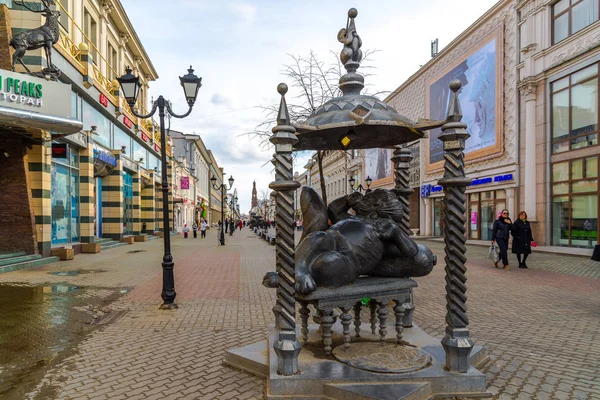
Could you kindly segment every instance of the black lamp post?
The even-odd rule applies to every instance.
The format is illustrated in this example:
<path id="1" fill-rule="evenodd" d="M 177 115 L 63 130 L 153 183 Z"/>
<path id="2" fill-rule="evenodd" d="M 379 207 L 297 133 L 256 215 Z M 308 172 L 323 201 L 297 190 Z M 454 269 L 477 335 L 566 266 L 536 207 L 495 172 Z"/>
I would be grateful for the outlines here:
<path id="1" fill-rule="evenodd" d="M 359 183 L 358 187 L 354 187 L 354 185 L 356 181 L 352 176 L 349 180 L 350 185 L 353 191 L 357 191 L 361 192 L 364 190 L 365 190 L 361 183 L 360 185 Z M 365 182 L 367 186 L 366 192 L 370 191 L 370 186 L 372 182 L 372 179 L 369 177 L 366 178 Z"/>
<path id="2" fill-rule="evenodd" d="M 163 271 L 163 286 L 161 295 L 163 302 L 160 309 L 169 309 L 178 308 L 174 302 L 176 295 L 174 287 L 174 275 L 173 271 L 174 263 L 170 247 L 170 230 L 169 221 L 168 198 L 167 163 L 166 150 L 166 141 L 164 124 L 165 114 L 165 109 L 172 116 L 176 118 L 184 118 L 190 114 L 194 105 L 200 87 L 202 79 L 193 74 L 194 70 L 190 67 L 187 74 L 180 78 L 180 83 L 184 90 L 184 92 L 189 108 L 185 114 L 179 115 L 173 112 L 169 103 L 162 95 L 153 103 L 151 111 L 145 115 L 138 114 L 134 109 L 139 94 L 140 86 L 139 77 L 132 74 L 132 70 L 128 67 L 126 69 L 126 74 L 117 79 L 132 113 L 137 117 L 144 119 L 149 118 L 154 115 L 157 110 L 159 111 L 161 140 L 162 181 L 163 203 L 163 225 L 164 253 L 162 265 Z"/>
<path id="3" fill-rule="evenodd" d="M 225 191 L 231 189 L 233 185 L 234 181 L 233 175 L 228 180 L 229 184 L 229 188 L 223 183 L 216 185 L 217 179 L 214 175 L 210 178 L 212 187 L 216 190 L 221 190 L 221 217 L 222 225 L 221 223 L 220 242 L 221 245 L 225 245 L 225 239 L 224 230 L 225 226 L 224 213 L 224 204 L 226 200 L 225 197 Z"/>

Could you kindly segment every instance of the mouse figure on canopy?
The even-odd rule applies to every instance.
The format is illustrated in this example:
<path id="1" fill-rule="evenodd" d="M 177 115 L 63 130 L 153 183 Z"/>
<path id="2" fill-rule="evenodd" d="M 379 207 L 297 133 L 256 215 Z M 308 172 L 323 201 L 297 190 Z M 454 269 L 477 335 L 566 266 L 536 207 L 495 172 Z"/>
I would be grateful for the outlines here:
<path id="1" fill-rule="evenodd" d="M 363 195 L 357 192 L 338 198 L 326 207 L 319 195 L 310 187 L 303 187 L 300 201 L 304 223 L 304 231 L 295 254 L 295 289 L 298 293 L 305 294 L 311 293 L 319 287 L 338 287 L 350 284 L 361 275 L 384 277 L 400 277 L 404 278 L 424 276 L 430 273 L 436 263 L 436 256 L 426 246 L 416 244 L 398 225 L 402 218 L 402 207 L 394 190 L 376 189 Z M 277 273 L 271 272 L 264 277 L 263 285 L 270 287 L 277 287 Z"/>

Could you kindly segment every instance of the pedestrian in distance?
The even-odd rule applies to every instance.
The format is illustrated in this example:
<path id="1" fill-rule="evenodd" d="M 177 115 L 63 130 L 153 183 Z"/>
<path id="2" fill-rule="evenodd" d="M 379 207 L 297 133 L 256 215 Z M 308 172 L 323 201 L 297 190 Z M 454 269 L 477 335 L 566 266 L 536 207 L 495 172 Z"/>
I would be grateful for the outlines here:
<path id="1" fill-rule="evenodd" d="M 500 258 L 503 264 L 505 270 L 510 270 L 508 259 L 508 243 L 512 226 L 512 222 L 509 217 L 509 212 L 505 208 L 501 213 L 497 220 L 494 222 L 492 232 L 492 243 L 496 242 L 498 244 L 500 251 Z M 498 267 L 497 262 L 494 266 Z"/>
<path id="2" fill-rule="evenodd" d="M 201 234 L 201 238 L 205 238 L 206 236 L 206 232 L 208 225 L 206 221 L 206 220 L 203 219 L 201 222 L 200 227 Z"/>
<path id="3" fill-rule="evenodd" d="M 243 226 L 243 222 L 240 220 L 239 219 L 238 226 L 240 231 L 241 231 Z"/>
<path id="4" fill-rule="evenodd" d="M 225 222 L 225 233 L 229 232 L 228 231 L 229 225 L 229 221 L 226 217 Z"/>
<path id="5" fill-rule="evenodd" d="M 519 262 L 519 268 L 527 268 L 526 261 L 529 254 L 531 254 L 531 246 L 536 246 L 533 238 L 530 224 L 527 218 L 527 214 L 525 211 L 521 211 L 518 216 L 519 218 L 513 223 L 512 230 L 513 241 L 512 244 L 512 253 L 516 254 Z"/>
<path id="6" fill-rule="evenodd" d="M 192 227 L 193 233 L 193 237 L 196 238 L 197 238 L 197 235 L 198 225 L 196 221 L 194 221 Z"/>
<path id="7" fill-rule="evenodd" d="M 184 224 L 183 232 L 184 234 L 184 238 L 187 239 L 188 237 L 189 227 L 187 227 L 187 224 Z"/>

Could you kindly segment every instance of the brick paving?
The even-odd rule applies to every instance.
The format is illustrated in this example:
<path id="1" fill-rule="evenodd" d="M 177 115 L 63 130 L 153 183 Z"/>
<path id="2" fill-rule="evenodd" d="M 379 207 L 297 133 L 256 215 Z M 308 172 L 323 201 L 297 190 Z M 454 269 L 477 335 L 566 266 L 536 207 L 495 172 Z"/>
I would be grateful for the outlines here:
<path id="1" fill-rule="evenodd" d="M 206 240 L 172 238 L 178 310 L 160 311 L 162 241 L 157 240 L 114 249 L 95 255 L 79 255 L 74 261 L 51 264 L 37 269 L 0 274 L 0 283 L 39 285 L 66 283 L 83 287 L 82 297 L 105 296 L 116 291 L 124 293 L 102 309 L 113 319 L 88 333 L 74 345 L 74 351 L 50 366 L 42 378 L 18 399 L 258 399 L 264 396 L 264 380 L 221 365 L 225 350 L 264 339 L 267 325 L 273 322 L 274 291 L 261 287 L 263 273 L 274 269 L 274 248 L 245 229 L 226 239 L 226 247 L 216 246 L 216 230 L 210 230 Z M 528 262 L 530 269 L 505 271 L 491 267 L 485 247 L 468 246 L 468 300 L 471 334 L 476 343 L 489 348 L 491 363 L 485 368 L 490 390 L 498 399 L 600 399 L 600 280 L 592 268 L 600 269 L 600 263 L 593 264 L 582 258 L 560 255 L 534 254 Z M 417 280 L 415 321 L 430 334 L 442 336 L 444 328 L 445 300 L 443 265 L 438 265 L 431 275 Z M 49 275 L 50 271 L 68 271 L 74 269 L 97 272 L 70 276 Z M 443 264 L 443 243 L 426 241 L 439 258 Z"/>

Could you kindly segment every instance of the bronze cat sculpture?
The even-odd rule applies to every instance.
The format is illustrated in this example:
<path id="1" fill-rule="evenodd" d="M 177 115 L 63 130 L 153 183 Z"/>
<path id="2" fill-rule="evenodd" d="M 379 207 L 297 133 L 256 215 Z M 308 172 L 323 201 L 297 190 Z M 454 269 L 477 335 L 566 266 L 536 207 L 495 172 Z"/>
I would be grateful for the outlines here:
<path id="1" fill-rule="evenodd" d="M 361 275 L 384 277 L 413 277 L 424 276 L 430 273 L 436 263 L 436 257 L 427 247 L 417 244 L 398 227 L 397 223 L 401 221 L 402 208 L 394 190 L 376 189 L 365 194 L 355 193 L 336 199 L 327 208 L 317 193 L 311 187 L 303 187 L 301 197 L 301 204 L 305 229 L 295 254 L 296 260 L 295 291 L 304 294 L 311 293 L 319 287 L 338 287 L 350 284 Z M 277 273 L 270 272 L 264 278 L 263 285 L 270 287 L 277 287 Z M 328 227 L 327 216 L 333 225 Z"/>

